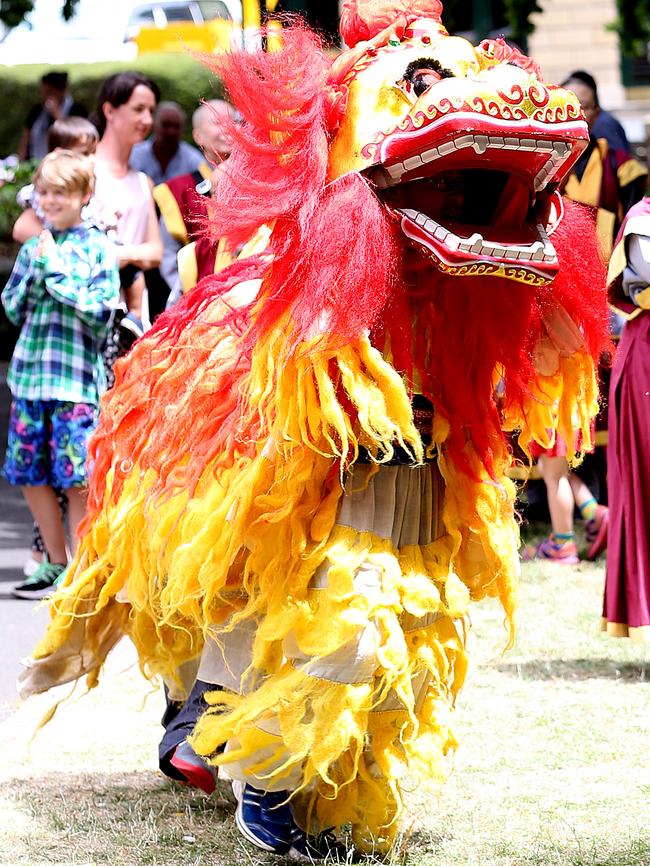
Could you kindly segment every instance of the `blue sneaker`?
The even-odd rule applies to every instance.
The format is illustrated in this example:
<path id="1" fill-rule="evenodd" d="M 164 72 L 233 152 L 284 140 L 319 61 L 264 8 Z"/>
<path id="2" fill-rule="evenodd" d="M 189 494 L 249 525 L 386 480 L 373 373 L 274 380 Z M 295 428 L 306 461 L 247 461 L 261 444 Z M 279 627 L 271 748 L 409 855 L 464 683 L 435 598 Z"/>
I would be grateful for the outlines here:
<path id="1" fill-rule="evenodd" d="M 288 800 L 290 791 L 268 792 L 261 791 L 244 782 L 233 781 L 233 791 L 237 799 L 236 822 L 238 829 L 247 840 L 260 849 L 277 854 L 288 854 L 293 842 L 303 834 L 295 823 Z"/>
<path id="2" fill-rule="evenodd" d="M 129 312 L 118 322 L 116 327 L 118 339 L 119 355 L 122 356 L 128 352 L 136 341 L 145 334 L 145 329 L 141 320 L 132 313 Z"/>

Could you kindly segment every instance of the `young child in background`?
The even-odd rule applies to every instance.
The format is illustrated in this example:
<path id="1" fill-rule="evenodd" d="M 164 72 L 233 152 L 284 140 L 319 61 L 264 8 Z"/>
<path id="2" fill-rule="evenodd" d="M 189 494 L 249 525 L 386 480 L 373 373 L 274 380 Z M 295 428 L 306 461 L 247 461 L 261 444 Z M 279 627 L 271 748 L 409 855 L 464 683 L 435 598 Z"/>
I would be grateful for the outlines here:
<path id="1" fill-rule="evenodd" d="M 58 149 L 66 149 L 87 156 L 93 156 L 99 137 L 98 131 L 90 121 L 83 117 L 70 116 L 57 119 L 50 128 L 48 135 L 48 153 Z M 39 236 L 45 225 L 45 221 L 33 182 L 20 189 L 16 198 L 23 211 L 14 225 L 12 233 L 14 240 L 24 243 L 31 238 Z M 25 576 L 30 577 L 43 560 L 45 549 L 38 525 L 34 523 L 31 553 L 23 568 Z M 92 198 L 82 211 L 83 218 L 94 222 L 100 228 L 95 207 Z M 64 492 L 57 490 L 56 492 L 63 519 L 67 513 L 67 498 Z"/>
<path id="2" fill-rule="evenodd" d="M 94 154 L 99 139 L 99 135 L 94 125 L 85 118 L 73 116 L 61 118 L 55 121 L 49 130 L 48 139 L 49 152 L 59 149 L 66 149 L 87 157 Z M 19 190 L 16 198 L 23 211 L 14 225 L 12 232 L 13 239 L 21 244 L 32 238 L 40 234 L 44 224 L 43 215 L 39 205 L 38 196 L 32 183 Z M 94 219 L 90 202 L 83 210 L 84 219 Z"/>
<path id="3" fill-rule="evenodd" d="M 559 437 L 552 449 L 532 448 L 532 453 L 538 460 L 538 465 L 545 484 L 552 529 L 551 534 L 535 546 L 526 547 L 521 555 L 525 562 L 535 559 L 550 560 L 558 564 L 573 565 L 580 562 L 574 527 L 574 509 L 578 509 L 584 522 L 587 547 L 584 555 L 587 560 L 593 560 L 607 547 L 608 507 L 599 504 L 586 484 L 569 466 L 566 456 L 567 450 L 566 443 Z"/>
<path id="4" fill-rule="evenodd" d="M 8 319 L 21 328 L 7 378 L 12 397 L 8 444 L 3 474 L 11 484 L 21 486 L 31 512 L 43 536 L 47 556 L 28 580 L 12 589 L 15 597 L 39 599 L 48 596 L 67 565 L 66 531 L 55 490 L 65 490 L 69 504 L 70 549 L 76 548 L 77 528 L 85 512 L 87 442 L 96 425 L 101 393 L 106 382 L 101 352 L 119 297 L 119 279 L 115 247 L 101 230 L 83 222 L 82 210 L 92 195 L 94 176 L 90 159 L 67 150 L 57 150 L 46 156 L 34 174 L 34 186 L 45 222 L 49 227 L 23 245 L 1 298 Z"/>
<path id="5" fill-rule="evenodd" d="M 95 125 L 85 118 L 73 116 L 57 119 L 50 129 L 48 137 L 49 152 L 62 148 L 87 156 L 94 156 L 99 140 L 99 133 Z M 133 321 L 126 315 L 129 311 L 127 305 L 123 303 L 123 308 L 116 317 L 113 330 L 109 335 L 103 351 L 108 387 L 113 385 L 113 366 L 117 358 L 129 350 L 140 331 L 132 332 Z M 21 188 L 17 196 L 17 203 L 25 209 L 14 225 L 12 232 L 13 239 L 21 243 L 40 234 L 45 224 L 33 183 Z M 126 298 L 133 294 L 141 296 L 145 285 L 142 271 L 131 265 L 126 265 L 120 269 L 121 288 Z M 102 217 L 96 199 L 92 197 L 82 211 L 84 221 L 93 223 L 116 242 L 116 224 L 108 224 Z"/>

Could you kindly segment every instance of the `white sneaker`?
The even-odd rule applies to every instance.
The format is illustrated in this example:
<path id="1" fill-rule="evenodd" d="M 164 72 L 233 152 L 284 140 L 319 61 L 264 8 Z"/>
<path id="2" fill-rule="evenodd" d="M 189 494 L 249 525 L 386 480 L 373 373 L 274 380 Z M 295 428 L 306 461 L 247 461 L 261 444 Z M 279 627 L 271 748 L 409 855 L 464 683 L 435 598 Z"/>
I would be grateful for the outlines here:
<path id="1" fill-rule="evenodd" d="M 41 563 L 31 555 L 24 564 L 23 569 L 23 573 L 27 578 L 31 577 L 40 565 Z"/>

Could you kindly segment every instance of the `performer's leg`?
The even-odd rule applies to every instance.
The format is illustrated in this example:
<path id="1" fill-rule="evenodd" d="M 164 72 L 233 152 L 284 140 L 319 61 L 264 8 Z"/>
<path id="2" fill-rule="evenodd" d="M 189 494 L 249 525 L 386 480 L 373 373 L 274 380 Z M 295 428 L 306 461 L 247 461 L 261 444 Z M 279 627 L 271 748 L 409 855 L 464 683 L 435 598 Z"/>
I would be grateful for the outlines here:
<path id="1" fill-rule="evenodd" d="M 168 702 L 168 706 L 163 718 L 165 733 L 159 745 L 159 767 L 166 776 L 175 780 L 189 783 L 209 794 L 214 791 L 218 771 L 196 754 L 186 740 L 191 733 L 198 719 L 207 708 L 204 696 L 207 691 L 217 690 L 221 687 L 197 679 L 186 701 L 176 710 L 173 702 Z"/>
<path id="2" fill-rule="evenodd" d="M 307 834 L 295 820 L 292 794 L 303 778 L 301 768 L 283 777 L 281 781 L 267 778 L 288 756 L 281 748 L 281 739 L 274 719 L 266 719 L 262 733 L 270 738 L 269 761 L 261 751 L 248 761 L 228 762 L 224 767 L 233 781 L 233 791 L 237 799 L 236 823 L 243 836 L 252 844 L 264 851 L 306 858 L 310 861 L 324 859 L 344 852 L 335 836 L 329 831 Z M 218 638 L 206 641 L 200 662 L 198 675 L 203 686 L 203 693 L 221 688 L 242 693 L 252 690 L 258 682 L 254 676 L 247 676 L 252 658 L 252 646 L 257 625 L 247 620 L 229 631 L 219 633 Z M 231 739 L 226 745 L 225 753 L 236 751 L 240 744 Z M 264 771 L 257 775 L 254 768 L 262 762 Z M 286 646 L 287 656 L 291 657 L 291 648 Z M 190 718 L 186 715 L 179 724 Z"/>
<path id="3" fill-rule="evenodd" d="M 442 758 L 453 741 L 446 719 L 462 676 L 463 660 L 457 673 L 454 658 L 463 656 L 464 639 L 454 631 L 456 618 L 464 617 L 467 599 L 462 583 L 448 570 L 449 547 L 441 515 L 444 485 L 436 466 L 416 468 L 392 466 L 371 474 L 370 467 L 356 469 L 354 481 L 350 478 L 337 520 L 338 533 L 326 557 L 312 574 L 309 592 L 328 598 L 331 573 L 340 584 L 344 572 L 353 580 L 346 607 L 381 611 L 381 616 L 360 617 L 356 628 L 345 630 L 346 640 L 327 652 L 311 650 L 311 637 L 303 633 L 303 646 L 292 631 L 283 639 L 281 673 L 300 691 L 285 694 L 286 702 L 295 706 L 295 728 L 282 729 L 276 703 L 261 706 L 229 739 L 222 767 L 239 783 L 233 786 L 238 799 L 237 822 L 242 835 L 263 850 L 285 853 L 296 846 L 296 839 L 321 851 L 336 844 L 333 835 L 316 831 L 339 823 L 358 822 L 357 837 L 364 848 L 391 844 L 401 803 L 398 783 L 384 774 L 391 761 L 407 762 L 406 750 L 392 740 L 421 710 L 420 695 L 428 704 L 422 723 L 430 727 Z M 257 623 L 246 621 L 230 631 L 221 631 L 206 643 L 198 676 L 253 699 L 266 690 L 273 677 L 261 681 L 249 675 Z M 416 575 L 441 575 L 435 591 L 424 593 L 426 614 L 398 615 L 390 606 L 402 567 Z M 316 713 L 320 734 L 327 740 L 331 725 L 335 725 L 328 775 L 332 782 L 315 773 L 305 785 L 305 762 L 299 740 L 300 726 L 309 731 Z M 228 717 L 214 723 L 220 734 L 212 733 L 209 711 L 199 722 L 192 743 L 207 756 L 228 727 Z M 390 632 L 401 661 L 387 660 L 400 689 L 388 689 L 380 653 Z M 430 639 L 441 655 L 423 654 L 422 661 L 409 657 L 411 637 L 414 653 Z M 414 674 L 428 681 L 410 686 L 399 673 L 412 665 Z M 351 722 L 349 738 L 338 728 L 339 720 Z M 436 683 L 429 683 L 426 671 L 435 666 Z M 317 833 L 309 838 L 301 825 Z M 367 724 L 366 737 L 356 735 Z M 401 721 L 396 730 L 391 722 L 396 717 Z"/>

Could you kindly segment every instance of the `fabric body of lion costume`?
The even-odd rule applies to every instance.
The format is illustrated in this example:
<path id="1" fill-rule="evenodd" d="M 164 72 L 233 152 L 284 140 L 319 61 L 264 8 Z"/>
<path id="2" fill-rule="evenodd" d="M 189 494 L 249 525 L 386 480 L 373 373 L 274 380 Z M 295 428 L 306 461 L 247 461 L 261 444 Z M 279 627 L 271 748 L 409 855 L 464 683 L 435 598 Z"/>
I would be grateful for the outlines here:
<path id="1" fill-rule="evenodd" d="M 359 847 L 392 844 L 402 803 L 400 780 L 408 770 L 431 780 L 444 777 L 446 755 L 455 746 L 451 711 L 467 670 L 465 647 L 470 601 L 498 596 L 512 631 L 518 542 L 506 431 L 515 431 L 525 453 L 534 440 L 548 447 L 557 433 L 572 443 L 577 428 L 588 445 L 597 392 L 593 364 L 606 340 L 605 281 L 592 223 L 578 206 L 562 203 L 555 190 L 589 139 L 575 96 L 542 82 L 532 61 L 500 41 L 475 46 L 445 33 L 437 0 L 394 3 L 347 0 L 340 29 L 348 48 L 331 63 L 313 34 L 297 22 L 285 28 L 274 51 L 231 54 L 213 61 L 245 123 L 232 131 L 236 144 L 216 196 L 209 230 L 237 246 L 263 224 L 274 226 L 268 250 L 201 282 L 118 363 L 116 387 L 104 397 L 100 426 L 91 446 L 92 484 L 80 548 L 65 585 L 53 599 L 52 622 L 22 680 L 25 694 L 85 675 L 93 686 L 106 655 L 122 633 L 135 642 L 145 675 L 161 675 L 181 698 L 187 688 L 178 672 L 199 662 L 199 678 L 226 687 L 206 696 L 211 706 L 198 722 L 190 743 L 199 754 L 262 789 L 291 791 L 304 820 L 318 827 L 350 824 Z"/>

